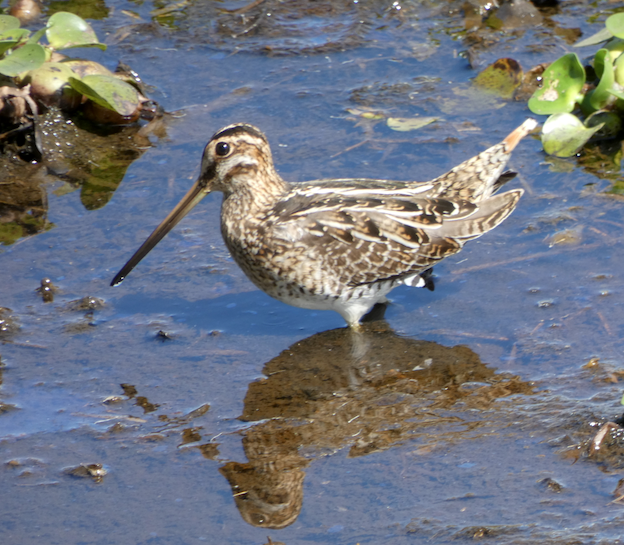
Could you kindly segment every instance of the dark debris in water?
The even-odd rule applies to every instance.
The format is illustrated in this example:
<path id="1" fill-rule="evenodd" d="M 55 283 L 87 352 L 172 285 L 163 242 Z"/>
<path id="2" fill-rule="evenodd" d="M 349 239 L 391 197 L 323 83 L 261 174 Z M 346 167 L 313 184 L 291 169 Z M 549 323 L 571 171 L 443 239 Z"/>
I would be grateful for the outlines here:
<path id="1" fill-rule="evenodd" d="M 618 516 L 611 522 L 601 521 L 595 524 L 583 524 L 583 531 L 577 531 L 571 536 L 568 529 L 551 529 L 537 523 L 491 525 L 460 527 L 447 524 L 443 521 L 426 519 L 414 519 L 404 528 L 404 533 L 408 535 L 416 534 L 436 543 L 452 543 L 477 542 L 490 543 L 489 538 L 494 538 L 496 545 L 534 545 L 538 543 L 552 545 L 622 545 L 624 541 L 617 539 L 604 539 L 599 536 L 604 531 L 617 534 L 622 523 Z"/>
<path id="2" fill-rule="evenodd" d="M 7 338 L 16 333 L 20 328 L 19 323 L 16 318 L 12 314 L 11 309 L 0 307 L 0 339 Z"/>
<path id="3" fill-rule="evenodd" d="M 387 83 L 377 82 L 352 90 L 350 96 L 350 100 L 356 104 L 367 107 L 377 107 L 390 104 L 395 107 L 414 103 L 416 99 L 423 101 L 431 97 L 436 90 L 437 85 L 441 82 L 440 78 L 435 78 L 420 76 L 410 81 L 393 83 Z"/>
<path id="4" fill-rule="evenodd" d="M 252 2 L 239 9 L 221 9 L 214 3 L 208 10 L 206 5 L 190 4 L 175 23 L 178 28 L 191 30 L 195 40 L 221 48 L 277 55 L 325 53 L 353 48 L 363 44 L 370 29 L 391 5 L 391 3 L 355 3 L 350 0 L 322 0 L 315 2 L 296 0 L 285 2 L 274 0 L 265 0 L 261 2 Z"/>
<path id="5" fill-rule="evenodd" d="M 171 333 L 161 329 L 157 332 L 155 336 L 157 340 L 164 342 L 172 340 L 176 337 Z"/>
<path id="6" fill-rule="evenodd" d="M 501 41 L 512 40 L 543 23 L 549 27 L 548 35 L 578 35 L 579 29 L 559 28 L 556 8 L 537 8 L 527 0 L 502 3 L 499 9 L 497 3 L 454 1 L 442 3 L 385 0 L 380 2 L 354 2 L 350 0 L 320 0 L 313 2 L 294 0 L 287 2 L 276 0 L 251 0 L 247 3 L 229 2 L 224 5 L 185 3 L 178 9 L 164 13 L 154 12 L 155 20 L 161 24 L 160 30 L 152 25 L 132 25 L 134 32 L 128 29 L 118 32 L 117 40 L 141 40 L 140 32 L 152 33 L 167 28 L 179 36 L 181 32 L 188 32 L 192 43 L 202 43 L 228 51 L 259 53 L 274 55 L 322 54 L 353 49 L 374 41 L 375 34 L 389 26 L 401 29 L 419 26 L 436 16 L 446 16 L 446 21 L 454 21 L 447 30 L 463 38 L 469 47 L 468 55 L 474 63 L 479 55 L 486 52 Z M 436 51 L 432 43 L 413 43 L 408 40 L 404 49 L 420 61 Z M 461 13 L 463 17 L 448 17 Z"/>
<path id="7" fill-rule="evenodd" d="M 86 296 L 82 298 L 74 301 L 69 302 L 67 305 L 68 310 L 75 311 L 91 311 L 100 310 L 105 307 L 105 302 L 101 298 L 90 296 Z"/>
<path id="8" fill-rule="evenodd" d="M 89 464 L 83 464 L 65 469 L 64 473 L 70 476 L 78 478 L 89 478 L 97 483 L 101 483 L 108 472 L 100 463 L 91 463 Z"/>
<path id="9" fill-rule="evenodd" d="M 548 477 L 538 482 L 538 486 L 543 490 L 555 493 L 560 493 L 566 489 L 561 483 L 550 477 Z"/>
<path id="10" fill-rule="evenodd" d="M 151 403 L 146 397 L 142 396 L 136 396 L 135 401 L 136 405 L 142 408 L 145 414 L 153 412 L 157 410 L 160 404 L 155 403 Z"/>
<path id="11" fill-rule="evenodd" d="M 159 404 L 150 402 L 146 396 L 138 395 L 138 391 L 136 387 L 131 384 L 124 383 L 119 386 L 122 388 L 124 394 L 128 399 L 132 399 L 135 405 L 143 409 L 144 414 L 148 414 L 156 411 L 160 406 Z"/>
<path id="12" fill-rule="evenodd" d="M 8 412 L 14 411 L 19 409 L 16 405 L 5 403 L 0 401 L 0 416 Z M 1 374 L 0 372 L 0 376 L 1 378 Z M 1 385 L 1 380 L 0 383 Z"/>
<path id="13" fill-rule="evenodd" d="M 71 301 L 64 305 L 64 310 L 71 312 L 80 312 L 85 313 L 80 319 L 67 323 L 62 327 L 65 333 L 72 335 L 88 334 L 98 323 L 95 319 L 95 312 L 103 310 L 106 306 L 103 299 L 91 296 L 86 296 L 80 299 Z"/>
<path id="14" fill-rule="evenodd" d="M 132 398 L 136 396 L 138 392 L 135 386 L 131 384 L 128 384 L 124 383 L 120 385 L 124 393 L 127 397 Z"/>
<path id="15" fill-rule="evenodd" d="M 220 454 L 218 447 L 218 443 L 208 443 L 200 445 L 197 447 L 201 453 L 203 457 L 210 460 L 214 460 L 218 458 Z"/>
<path id="16" fill-rule="evenodd" d="M 36 290 L 41 296 L 44 303 L 49 303 L 54 301 L 54 295 L 59 289 L 52 283 L 51 279 L 46 277 L 41 280 L 40 286 Z"/>
<path id="17" fill-rule="evenodd" d="M 589 414 L 584 421 L 580 422 L 578 432 L 564 437 L 561 442 L 571 443 L 559 450 L 561 456 L 574 462 L 581 460 L 597 464 L 606 474 L 624 469 L 624 428 L 614 422 L 603 419 L 592 419 Z M 578 442 L 574 442 L 574 438 L 579 438 Z"/>

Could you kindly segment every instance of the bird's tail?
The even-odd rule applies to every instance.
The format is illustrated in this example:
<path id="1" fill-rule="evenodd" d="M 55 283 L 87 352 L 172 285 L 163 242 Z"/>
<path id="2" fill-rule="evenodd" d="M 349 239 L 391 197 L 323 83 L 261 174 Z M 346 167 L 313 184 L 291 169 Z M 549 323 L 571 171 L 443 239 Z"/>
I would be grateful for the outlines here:
<path id="1" fill-rule="evenodd" d="M 458 198 L 474 202 L 481 202 L 489 198 L 505 183 L 516 174 L 510 171 L 502 172 L 510 158 L 512 151 L 525 136 L 535 129 L 537 122 L 533 119 L 527 119 L 501 142 L 491 147 L 472 158 L 457 166 L 447 173 L 432 181 L 437 190 L 427 195 L 444 198 Z"/>
<path id="2" fill-rule="evenodd" d="M 471 215 L 457 222 L 446 220 L 436 234 L 439 236 L 462 240 L 470 240 L 478 237 L 495 228 L 507 218 L 513 211 L 516 207 L 524 191 L 521 189 L 516 189 L 502 194 L 495 195 L 488 199 L 480 202 L 475 212 Z"/>

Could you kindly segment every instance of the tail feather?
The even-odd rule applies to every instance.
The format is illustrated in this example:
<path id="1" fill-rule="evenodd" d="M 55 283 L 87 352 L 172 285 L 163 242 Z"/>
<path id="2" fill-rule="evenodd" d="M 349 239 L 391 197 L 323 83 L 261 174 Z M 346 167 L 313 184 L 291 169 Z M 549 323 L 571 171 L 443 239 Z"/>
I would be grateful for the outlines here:
<path id="1" fill-rule="evenodd" d="M 517 177 L 517 172 L 511 170 L 507 170 L 502 173 L 495 182 L 492 187 L 492 194 L 494 194 L 504 185 L 513 179 Z"/>
<path id="2" fill-rule="evenodd" d="M 455 222 L 451 221 L 446 221 L 436 234 L 443 237 L 450 237 L 456 239 L 468 240 L 476 238 L 493 229 L 505 220 L 513 211 L 516 207 L 520 198 L 524 192 L 521 188 L 498 195 L 494 196 L 487 200 L 480 203 L 478 208 L 473 215 L 460 221 Z"/>
<path id="3" fill-rule="evenodd" d="M 491 147 L 474 157 L 462 163 L 431 182 L 436 188 L 427 195 L 432 196 L 452 199 L 457 198 L 474 202 L 481 202 L 488 199 L 505 183 L 510 179 L 511 171 L 503 172 L 510 158 L 512 150 L 517 146 L 521 139 L 531 132 L 538 125 L 534 119 L 527 119 L 501 142 Z"/>

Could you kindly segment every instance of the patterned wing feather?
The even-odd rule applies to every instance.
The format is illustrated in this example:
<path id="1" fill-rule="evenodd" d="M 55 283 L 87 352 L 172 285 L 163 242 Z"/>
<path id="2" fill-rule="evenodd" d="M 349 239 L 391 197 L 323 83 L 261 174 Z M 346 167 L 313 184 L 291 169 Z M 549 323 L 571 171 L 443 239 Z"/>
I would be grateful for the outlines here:
<path id="1" fill-rule="evenodd" d="M 289 200 L 289 209 L 283 208 L 274 224 L 273 233 L 294 242 L 298 239 L 305 245 L 308 238 L 315 239 L 313 247 L 318 248 L 316 258 L 327 273 L 333 272 L 340 275 L 339 283 L 351 286 L 390 280 L 410 276 L 429 268 L 437 262 L 461 249 L 465 240 L 477 237 L 496 226 L 513 210 L 522 191 L 516 191 L 495 197 L 478 205 L 469 201 L 448 199 L 380 197 L 368 195 L 368 198 L 350 197 L 343 193 L 305 199 L 303 194 Z"/>

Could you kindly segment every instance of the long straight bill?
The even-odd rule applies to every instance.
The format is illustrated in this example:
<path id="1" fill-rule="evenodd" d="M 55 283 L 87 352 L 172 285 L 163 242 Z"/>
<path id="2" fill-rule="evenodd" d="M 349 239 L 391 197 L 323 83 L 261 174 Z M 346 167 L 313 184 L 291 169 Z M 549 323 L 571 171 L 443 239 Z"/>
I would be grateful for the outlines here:
<path id="1" fill-rule="evenodd" d="M 210 191 L 198 181 L 191 188 L 188 192 L 169 214 L 147 239 L 131 258 L 117 274 L 111 282 L 111 286 L 115 286 L 122 282 L 125 278 L 134 268 L 156 245 L 161 240 L 166 236 L 169 231 L 197 205 Z"/>

